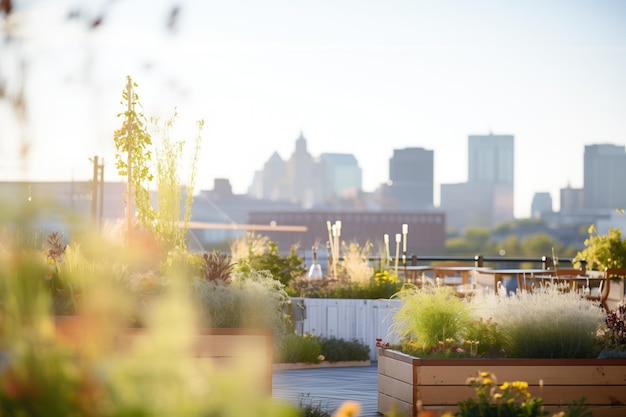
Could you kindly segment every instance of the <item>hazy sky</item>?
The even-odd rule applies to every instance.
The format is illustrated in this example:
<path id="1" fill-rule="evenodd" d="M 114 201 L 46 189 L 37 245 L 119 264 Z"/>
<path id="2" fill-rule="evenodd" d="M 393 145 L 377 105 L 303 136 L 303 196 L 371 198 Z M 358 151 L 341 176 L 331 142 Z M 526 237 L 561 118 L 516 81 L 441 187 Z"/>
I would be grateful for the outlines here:
<path id="1" fill-rule="evenodd" d="M 79 0 L 30 0 L 27 12 L 19 16 L 19 42 L 0 46 L 0 70 L 15 84 L 20 78 L 16 57 L 27 57 L 28 126 L 18 125 L 8 104 L 0 101 L 0 179 L 90 179 L 92 168 L 88 159 L 95 154 L 105 158 L 106 180 L 115 180 L 113 131 L 122 123 L 115 115 L 124 110 L 120 103 L 126 75 L 133 75 L 145 114 L 167 118 L 176 106 L 179 115 L 175 139 L 193 139 L 196 120 L 205 119 L 198 188 L 212 188 L 214 177 L 229 177 L 236 193 L 245 192 L 256 172 L 275 151 L 288 160 L 301 130 L 314 157 L 324 152 L 353 153 L 363 170 L 363 188 L 369 192 L 388 179 L 388 164 L 395 148 L 418 147 L 435 150 L 435 203 L 439 202 L 439 184 L 467 181 L 467 136 L 473 134 L 511 134 L 515 136 L 515 215 L 527 218 L 534 192 L 549 191 L 558 210 L 560 187 L 583 187 L 583 156 L 585 144 L 606 143 L 626 145 L 626 1 L 418 1 L 296 1 L 292 0 L 200 1 L 90 1 L 79 19 L 67 21 L 68 12 Z M 18 145 L 25 134 L 31 144 L 26 165 L 16 162 Z M 176 30 L 165 30 L 172 4 L 181 5 Z M 102 25 L 90 32 L 83 28 L 105 9 Z"/>

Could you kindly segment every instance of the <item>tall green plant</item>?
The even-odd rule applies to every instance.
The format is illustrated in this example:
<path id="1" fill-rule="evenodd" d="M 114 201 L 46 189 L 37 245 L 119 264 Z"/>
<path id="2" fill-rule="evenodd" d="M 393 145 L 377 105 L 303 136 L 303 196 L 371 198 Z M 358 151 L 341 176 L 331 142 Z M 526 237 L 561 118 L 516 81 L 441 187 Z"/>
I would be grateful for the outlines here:
<path id="1" fill-rule="evenodd" d="M 134 195 L 137 212 L 137 220 L 144 229 L 153 233 L 164 250 L 170 251 L 176 248 L 182 251 L 186 250 L 185 238 L 190 220 L 201 140 L 201 132 L 204 126 L 204 120 L 197 121 L 197 131 L 189 163 L 190 169 L 186 187 L 183 218 L 181 223 L 181 206 L 183 200 L 181 186 L 180 169 L 184 155 L 184 141 L 171 140 L 170 133 L 177 115 L 176 110 L 172 117 L 164 122 L 156 118 L 151 118 L 151 126 L 162 138 L 160 147 L 156 149 L 156 167 L 152 164 L 152 137 L 148 130 L 145 116 L 134 109 L 140 105 L 138 96 L 132 88 L 137 86 L 128 76 L 127 86 L 122 95 L 127 110 L 117 116 L 124 116 L 123 126 L 115 132 L 114 136 L 117 152 L 116 156 L 118 173 L 123 176 L 127 176 L 133 191 L 127 196 L 128 210 L 132 214 L 132 199 Z M 156 168 L 157 206 L 156 210 L 152 204 L 149 184 L 155 179 L 150 168 Z"/>
<path id="2" fill-rule="evenodd" d="M 156 118 L 151 119 L 155 126 L 156 132 L 160 133 L 162 138 L 160 146 L 157 150 L 157 198 L 158 210 L 155 217 L 156 221 L 151 225 L 164 248 L 169 251 L 175 248 L 186 250 L 185 238 L 190 220 L 197 169 L 197 163 L 201 139 L 201 131 L 204 124 L 203 120 L 198 122 L 198 132 L 195 139 L 190 164 L 191 169 L 185 190 L 185 196 L 182 226 L 181 225 L 181 203 L 183 199 L 181 187 L 180 166 L 184 156 L 184 141 L 173 141 L 170 136 L 170 131 L 174 124 L 177 114 L 175 110 L 173 117 L 163 122 Z"/>
<path id="3" fill-rule="evenodd" d="M 413 286 L 407 286 L 393 296 L 401 300 L 401 306 L 395 311 L 393 324 L 391 328 L 402 340 L 410 342 L 423 348 L 429 348 L 437 346 L 439 342 L 449 339 L 458 339 L 471 320 L 471 307 L 465 300 L 455 296 L 454 291 L 448 286 L 430 285 L 420 288 Z"/>
<path id="4" fill-rule="evenodd" d="M 132 222 L 133 204 L 132 206 L 133 196 L 137 211 L 138 221 L 143 225 L 152 225 L 157 214 L 152 206 L 148 184 L 153 178 L 150 169 L 152 137 L 147 130 L 147 122 L 143 113 L 136 111 L 137 106 L 141 108 L 138 95 L 133 91 L 137 84 L 133 82 L 131 77 L 127 76 L 127 86 L 122 92 L 122 103 L 126 109 L 123 113 L 116 115 L 123 118 L 122 126 L 114 132 L 114 139 L 116 147 L 116 167 L 120 176 L 127 176 L 129 187 L 127 198 L 127 212 L 130 228 Z"/>

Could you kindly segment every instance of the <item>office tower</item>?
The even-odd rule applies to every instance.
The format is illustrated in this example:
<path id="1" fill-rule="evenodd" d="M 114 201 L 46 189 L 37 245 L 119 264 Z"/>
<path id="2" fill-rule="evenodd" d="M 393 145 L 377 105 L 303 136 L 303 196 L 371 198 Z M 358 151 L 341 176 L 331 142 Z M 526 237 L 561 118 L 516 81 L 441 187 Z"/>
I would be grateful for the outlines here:
<path id="1" fill-rule="evenodd" d="M 553 212 L 552 198 L 549 192 L 536 192 L 534 195 L 531 206 L 531 218 L 542 218 L 546 214 L 552 214 Z"/>
<path id="2" fill-rule="evenodd" d="M 567 214 L 579 211 L 583 208 L 583 200 L 584 196 L 582 188 L 573 188 L 569 185 L 565 188 L 560 189 L 560 214 Z"/>
<path id="3" fill-rule="evenodd" d="M 393 151 L 393 155 L 389 162 L 389 176 L 391 183 L 386 192 L 388 197 L 396 202 L 396 208 L 404 210 L 433 208 L 434 172 L 434 152 L 423 148 L 413 147 L 414 148 L 396 149 Z"/>
<path id="4" fill-rule="evenodd" d="M 583 204 L 585 209 L 626 209 L 626 151 L 624 146 L 608 144 L 585 145 L 584 164 Z"/>
<path id="5" fill-rule="evenodd" d="M 318 166 L 319 183 L 323 201 L 331 201 L 338 198 L 356 198 L 362 189 L 362 171 L 355 156 L 352 154 L 324 153 L 320 155 Z"/>
<path id="6" fill-rule="evenodd" d="M 312 173 L 313 172 L 314 160 L 311 154 L 308 152 L 306 140 L 301 131 L 299 138 L 296 141 L 295 151 L 287 162 L 287 170 L 286 177 L 288 182 L 289 192 L 289 200 L 303 202 L 310 200 L 315 185 Z"/>
<path id="7" fill-rule="evenodd" d="M 491 133 L 488 135 L 470 135 L 468 138 L 468 182 L 482 182 L 514 184 L 514 137 L 511 135 L 494 135 Z"/>
<path id="8" fill-rule="evenodd" d="M 514 137 L 510 135 L 495 135 L 491 133 L 487 135 L 468 135 L 468 182 L 457 184 L 441 184 L 441 209 L 445 211 L 448 226 L 459 231 L 469 226 L 488 227 L 492 228 L 503 222 L 514 219 Z"/>

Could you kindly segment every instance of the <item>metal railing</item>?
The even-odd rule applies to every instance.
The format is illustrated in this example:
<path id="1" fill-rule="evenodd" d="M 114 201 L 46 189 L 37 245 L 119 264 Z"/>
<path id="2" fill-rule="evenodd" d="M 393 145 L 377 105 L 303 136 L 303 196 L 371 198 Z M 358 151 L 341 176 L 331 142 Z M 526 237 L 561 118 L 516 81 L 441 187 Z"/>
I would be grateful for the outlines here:
<path id="1" fill-rule="evenodd" d="M 554 268 L 554 259 L 550 256 L 527 257 L 505 256 L 498 255 L 494 256 L 487 256 L 480 254 L 472 256 L 444 256 L 434 255 L 420 256 L 412 254 L 406 257 L 406 265 L 401 259 L 398 264 L 399 269 L 405 266 L 430 265 L 434 263 L 455 262 L 472 263 L 477 267 L 483 267 L 492 264 L 496 264 L 500 266 L 506 265 L 507 268 L 513 267 L 518 267 L 522 264 L 532 267 L 549 270 Z M 559 257 L 557 260 L 557 267 L 574 268 L 573 259 Z M 380 265 L 381 261 L 381 257 L 369 257 L 368 260 L 372 266 Z M 330 260 L 330 256 L 328 257 L 320 257 L 319 262 L 326 265 Z M 580 269 L 586 271 L 586 260 L 580 260 Z M 344 259 L 341 256 L 337 261 L 341 263 Z M 310 264 L 305 257 L 305 264 L 310 265 Z M 390 259 L 392 265 L 395 259 Z"/>

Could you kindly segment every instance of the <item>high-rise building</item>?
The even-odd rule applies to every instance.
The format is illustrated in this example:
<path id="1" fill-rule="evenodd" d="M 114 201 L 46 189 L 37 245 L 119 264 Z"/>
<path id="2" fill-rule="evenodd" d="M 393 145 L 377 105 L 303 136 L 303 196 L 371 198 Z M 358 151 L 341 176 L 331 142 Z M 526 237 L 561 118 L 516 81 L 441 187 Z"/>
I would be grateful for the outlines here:
<path id="1" fill-rule="evenodd" d="M 304 204 L 310 204 L 315 187 L 313 174 L 312 176 L 314 161 L 312 156 L 308 151 L 306 141 L 301 131 L 299 138 L 296 141 L 296 145 L 295 150 L 291 157 L 287 163 L 287 175 L 289 190 L 289 200 L 296 202 L 301 202 Z"/>
<path id="2" fill-rule="evenodd" d="M 356 198 L 362 189 L 362 171 L 355 156 L 351 154 L 327 153 L 320 154 L 318 174 L 320 177 L 318 183 L 321 188 L 323 201 L 329 201 L 339 198 Z"/>
<path id="3" fill-rule="evenodd" d="M 552 198 L 549 192 L 536 192 L 534 195 L 531 206 L 531 218 L 541 218 L 548 214 L 554 213 L 553 212 Z"/>
<path id="4" fill-rule="evenodd" d="M 319 158 L 315 158 L 309 153 L 305 136 L 301 132 L 295 143 L 295 149 L 288 160 L 283 160 L 278 153 L 274 152 L 261 171 L 257 172 L 247 194 L 256 198 L 267 199 L 273 201 L 285 201 L 297 204 L 306 209 L 340 199 L 356 198 L 362 192 L 362 172 L 353 154 L 324 153 Z"/>
<path id="5" fill-rule="evenodd" d="M 421 209 L 429 209 L 433 207 L 434 173 L 434 152 L 420 147 L 411 147 L 413 148 L 395 149 L 392 156 L 389 161 L 389 171 L 390 185 L 386 190 L 387 198 L 394 201 L 397 208 L 402 210 Z"/>
<path id="6" fill-rule="evenodd" d="M 495 135 L 491 133 L 488 135 L 470 135 L 468 138 L 468 182 L 482 182 L 514 184 L 514 135 Z"/>
<path id="7" fill-rule="evenodd" d="M 495 135 L 491 133 L 487 135 L 468 135 L 468 182 L 457 184 L 442 184 L 440 198 L 441 202 L 440 207 L 446 214 L 448 227 L 460 231 L 469 226 L 494 227 L 503 222 L 514 219 L 514 137 L 510 135 Z"/>
<path id="8" fill-rule="evenodd" d="M 583 206 L 587 209 L 608 209 L 612 210 L 620 208 L 626 209 L 626 157 L 626 151 L 624 146 L 608 144 L 585 145 L 584 163 Z"/>
<path id="9" fill-rule="evenodd" d="M 565 188 L 560 189 L 560 214 L 568 214 L 580 211 L 583 207 L 583 197 L 584 197 L 582 188 L 573 188 L 569 185 Z"/>

